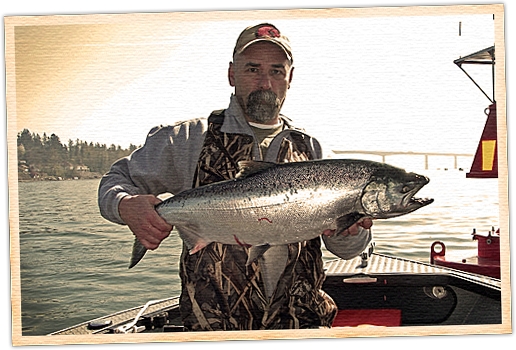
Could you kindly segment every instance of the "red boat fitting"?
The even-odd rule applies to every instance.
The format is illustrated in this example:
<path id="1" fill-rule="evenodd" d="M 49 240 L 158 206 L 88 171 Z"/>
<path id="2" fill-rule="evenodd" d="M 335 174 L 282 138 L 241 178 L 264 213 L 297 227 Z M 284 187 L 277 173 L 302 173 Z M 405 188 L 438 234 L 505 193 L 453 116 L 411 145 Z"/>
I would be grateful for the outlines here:
<path id="1" fill-rule="evenodd" d="M 493 227 L 487 234 L 480 234 L 473 230 L 473 240 L 477 240 L 478 244 L 477 251 L 477 256 L 473 256 L 468 258 L 462 258 L 460 261 L 446 260 L 446 247 L 444 243 L 439 241 L 434 242 L 431 247 L 430 262 L 432 264 L 457 269 L 463 271 L 480 274 L 500 279 L 500 229 L 495 231 Z"/>

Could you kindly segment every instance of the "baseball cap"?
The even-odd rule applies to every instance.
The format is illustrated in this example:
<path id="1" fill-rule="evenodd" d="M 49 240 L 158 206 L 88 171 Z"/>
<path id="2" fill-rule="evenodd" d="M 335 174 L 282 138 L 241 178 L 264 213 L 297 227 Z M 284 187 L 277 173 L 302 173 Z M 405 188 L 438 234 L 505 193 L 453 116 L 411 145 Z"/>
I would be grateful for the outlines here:
<path id="1" fill-rule="evenodd" d="M 234 50 L 233 55 L 240 54 L 248 47 L 254 43 L 261 41 L 268 41 L 276 44 L 282 48 L 290 62 L 293 62 L 293 59 L 289 40 L 286 36 L 282 35 L 278 28 L 271 24 L 267 23 L 263 23 L 258 25 L 247 27 L 239 36 Z"/>

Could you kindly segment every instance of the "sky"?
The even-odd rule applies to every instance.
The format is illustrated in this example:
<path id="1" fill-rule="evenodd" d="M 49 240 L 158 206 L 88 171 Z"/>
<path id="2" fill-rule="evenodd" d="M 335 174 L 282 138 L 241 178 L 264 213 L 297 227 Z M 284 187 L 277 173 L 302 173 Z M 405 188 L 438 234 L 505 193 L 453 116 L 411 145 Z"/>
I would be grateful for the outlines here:
<path id="1" fill-rule="evenodd" d="M 465 153 L 474 154 L 485 122 L 484 109 L 491 103 L 452 61 L 495 44 L 493 15 L 459 15 L 395 17 L 272 19 L 264 13 L 257 18 L 232 21 L 165 21 L 159 20 L 136 22 L 131 18 L 107 24 L 88 24 L 20 26 L 15 29 L 17 132 L 25 128 L 37 133 L 57 134 L 63 143 L 77 139 L 115 145 L 143 144 L 147 133 L 153 126 L 206 116 L 213 110 L 227 107 L 232 89 L 227 82 L 227 70 L 237 36 L 246 26 L 271 21 L 291 40 L 294 59 L 294 79 L 282 112 L 319 139 L 327 156 L 333 150 L 370 150 Z M 488 66 L 466 68 L 488 94 L 492 97 L 491 71 Z"/>

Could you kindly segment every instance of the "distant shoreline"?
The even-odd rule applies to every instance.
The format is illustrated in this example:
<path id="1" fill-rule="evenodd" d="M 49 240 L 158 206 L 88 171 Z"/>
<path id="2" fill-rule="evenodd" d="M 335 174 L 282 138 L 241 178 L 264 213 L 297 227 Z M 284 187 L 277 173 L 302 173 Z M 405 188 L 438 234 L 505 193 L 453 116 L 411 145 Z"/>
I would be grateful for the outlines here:
<path id="1" fill-rule="evenodd" d="M 79 176 L 71 178 L 65 178 L 61 177 L 49 176 L 34 178 L 28 178 L 24 176 L 22 177 L 18 175 L 18 182 L 37 182 L 60 181 L 73 181 L 84 180 L 101 179 L 103 175 L 99 173 L 93 172 L 88 173 L 90 174 L 84 175 L 86 174 L 81 174 L 81 176 Z"/>

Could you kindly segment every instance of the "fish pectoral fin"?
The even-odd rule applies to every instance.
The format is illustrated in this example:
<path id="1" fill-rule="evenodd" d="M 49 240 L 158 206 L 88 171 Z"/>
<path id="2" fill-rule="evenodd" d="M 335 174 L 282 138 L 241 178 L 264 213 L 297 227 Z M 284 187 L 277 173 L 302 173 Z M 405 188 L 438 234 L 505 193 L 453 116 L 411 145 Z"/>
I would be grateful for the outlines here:
<path id="1" fill-rule="evenodd" d="M 248 266 L 253 262 L 261 257 L 270 247 L 271 246 L 268 243 L 264 244 L 252 246 L 249 250 L 248 257 L 246 264 L 246 266 Z"/>
<path id="2" fill-rule="evenodd" d="M 132 253 L 129 268 L 130 269 L 136 265 L 142 259 L 145 254 L 147 250 L 139 240 L 135 237 L 135 239 L 133 245 Z"/>
<path id="3" fill-rule="evenodd" d="M 336 234 L 341 234 L 350 227 L 364 217 L 365 217 L 365 215 L 355 212 L 353 213 L 347 214 L 336 219 L 337 228 L 336 230 Z"/>
<path id="4" fill-rule="evenodd" d="M 245 178 L 258 173 L 267 169 L 277 166 L 277 164 L 271 162 L 255 161 L 239 161 L 238 166 L 240 170 L 236 176 L 236 178 Z"/>
<path id="5" fill-rule="evenodd" d="M 190 254 L 194 254 L 205 247 L 210 243 L 203 238 L 197 234 L 195 230 L 189 227 L 183 226 L 176 226 L 180 236 L 186 245 L 188 249 Z"/>

